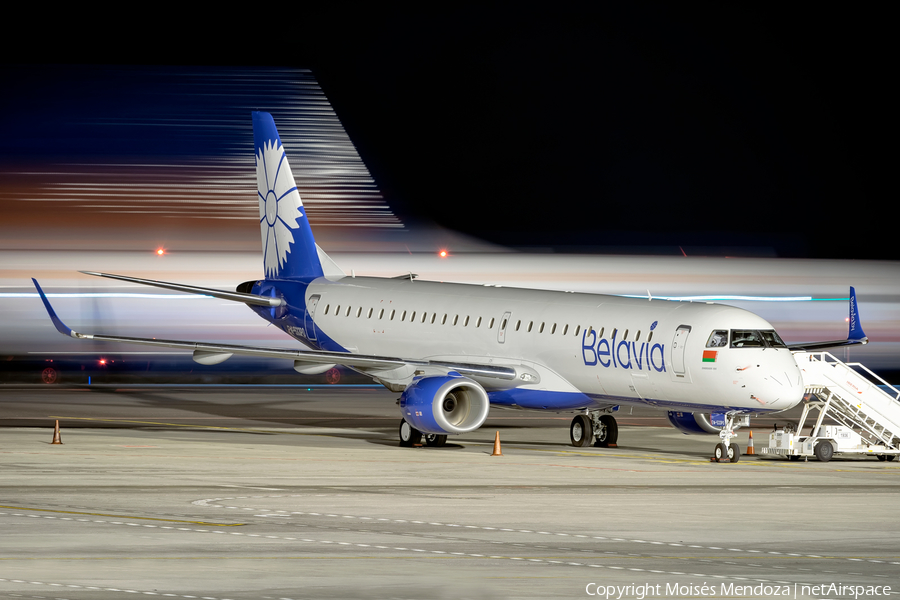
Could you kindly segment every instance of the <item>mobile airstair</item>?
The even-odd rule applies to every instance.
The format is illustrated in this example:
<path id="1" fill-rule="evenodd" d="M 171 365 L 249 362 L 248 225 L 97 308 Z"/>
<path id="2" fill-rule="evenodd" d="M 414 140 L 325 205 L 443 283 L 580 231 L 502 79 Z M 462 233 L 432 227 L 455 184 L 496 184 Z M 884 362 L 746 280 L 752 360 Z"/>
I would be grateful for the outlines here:
<path id="1" fill-rule="evenodd" d="M 762 454 L 787 456 L 792 460 L 813 456 L 826 463 L 835 453 L 873 455 L 884 461 L 892 461 L 900 452 L 900 390 L 896 389 L 860 363 L 844 363 L 828 352 L 794 352 L 796 360 L 801 371 L 806 392 L 803 402 L 803 412 L 795 431 L 789 426 L 770 435 L 768 448 L 761 448 Z M 817 418 L 808 435 L 801 435 L 807 420 L 817 410 Z M 823 425 L 826 417 L 839 425 Z"/>

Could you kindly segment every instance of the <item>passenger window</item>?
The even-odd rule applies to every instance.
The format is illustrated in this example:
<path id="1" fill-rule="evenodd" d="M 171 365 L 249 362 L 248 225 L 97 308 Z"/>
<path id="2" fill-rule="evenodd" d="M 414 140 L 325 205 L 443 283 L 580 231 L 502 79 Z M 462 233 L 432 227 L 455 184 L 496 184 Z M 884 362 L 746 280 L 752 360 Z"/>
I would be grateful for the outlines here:
<path id="1" fill-rule="evenodd" d="M 728 344 L 728 330 L 714 330 L 710 335 L 706 347 L 709 348 L 726 347 Z"/>
<path id="2" fill-rule="evenodd" d="M 340 314 L 340 306 L 339 304 L 336 308 L 335 312 L 335 316 L 339 316 Z"/>
<path id="3" fill-rule="evenodd" d="M 564 327 L 564 329 L 562 335 L 566 335 L 568 330 L 568 325 L 567 323 Z"/>
<path id="4" fill-rule="evenodd" d="M 521 320 L 518 320 L 516 324 L 515 331 L 518 331 L 520 327 L 521 323 Z"/>
<path id="5" fill-rule="evenodd" d="M 457 325 L 458 321 L 459 315 L 455 315 L 453 321 L 452 325 L 455 326 Z"/>
<path id="6" fill-rule="evenodd" d="M 603 336 L 605 331 L 605 327 L 602 327 L 598 334 L 598 338 L 602 338 Z"/>
<path id="7" fill-rule="evenodd" d="M 647 343 L 648 342 L 652 341 L 653 332 L 651 331 L 648 335 Z"/>
<path id="8" fill-rule="evenodd" d="M 468 326 L 470 317 L 468 316 L 466 316 L 463 327 L 467 327 Z"/>
<path id="9" fill-rule="evenodd" d="M 442 318 L 441 323 L 442 325 L 446 324 L 447 316 L 449 315 L 445 314 L 444 314 Z"/>
<path id="10" fill-rule="evenodd" d="M 349 317 L 349 316 L 351 312 L 351 306 L 348 306 L 346 310 L 346 312 L 345 316 Z"/>
<path id="11" fill-rule="evenodd" d="M 580 326 L 579 324 L 576 328 L 574 335 L 577 337 L 580 333 Z"/>
<path id="12" fill-rule="evenodd" d="M 488 328 L 491 329 L 493 328 L 494 320 L 496 319 L 492 318 L 491 319 Z M 504 326 L 505 328 L 505 324 L 504 322 Z"/>
<path id="13" fill-rule="evenodd" d="M 543 321 L 539 329 L 539 333 L 543 333 L 545 327 L 545 323 Z"/>
<path id="14" fill-rule="evenodd" d="M 383 318 L 384 314 L 384 308 L 380 309 L 378 317 L 379 320 Z"/>
<path id="15" fill-rule="evenodd" d="M 394 310 L 392 310 L 390 314 L 390 320 L 393 320 L 396 311 Z"/>
<path id="16" fill-rule="evenodd" d="M 367 318 L 371 318 L 373 313 L 373 308 L 370 308 L 367 312 Z"/>
<path id="17" fill-rule="evenodd" d="M 404 310 L 401 315 L 401 321 L 405 321 L 406 313 L 406 311 Z"/>
<path id="18" fill-rule="evenodd" d="M 527 328 L 527 332 L 531 333 L 533 325 L 533 321 L 530 321 Z"/>
<path id="19" fill-rule="evenodd" d="M 330 305 L 326 305 L 324 312 L 324 315 L 327 315 L 329 311 Z"/>
<path id="20" fill-rule="evenodd" d="M 477 321 L 476 322 L 476 328 L 480 328 L 480 326 L 482 322 L 482 317 L 478 317 Z"/>
<path id="21" fill-rule="evenodd" d="M 436 317 L 436 313 L 433 313 L 432 316 L 430 323 L 433 324 L 435 323 Z"/>
<path id="22" fill-rule="evenodd" d="M 357 311 L 356 316 L 358 319 L 361 316 L 362 308 L 363 307 L 359 307 Z"/>
<path id="23" fill-rule="evenodd" d="M 635 342 L 640 341 L 641 333 L 641 331 L 639 330 L 636 335 Z"/>

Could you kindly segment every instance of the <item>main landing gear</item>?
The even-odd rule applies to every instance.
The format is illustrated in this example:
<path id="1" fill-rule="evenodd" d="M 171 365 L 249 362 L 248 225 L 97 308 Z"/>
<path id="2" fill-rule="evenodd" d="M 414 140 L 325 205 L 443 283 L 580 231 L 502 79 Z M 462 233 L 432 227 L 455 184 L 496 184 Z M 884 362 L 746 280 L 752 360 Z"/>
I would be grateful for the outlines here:
<path id="1" fill-rule="evenodd" d="M 440 447 L 446 445 L 447 435 L 430 434 L 426 434 L 412 427 L 405 419 L 401 419 L 399 429 L 400 447 L 410 447 L 422 445 L 423 439 L 426 446 L 435 447 Z"/>
<path id="2" fill-rule="evenodd" d="M 602 414 L 598 411 L 592 411 L 588 413 L 576 415 L 570 426 L 570 441 L 574 447 L 584 447 L 592 444 L 596 447 L 617 447 L 618 427 L 615 418 L 609 414 Z"/>
<path id="3" fill-rule="evenodd" d="M 725 427 L 718 433 L 722 441 L 716 445 L 713 458 L 714 462 L 726 462 L 737 463 L 740 459 L 741 454 L 739 445 L 730 440 L 737 437 L 734 431 L 743 426 L 749 426 L 749 415 L 731 412 L 725 414 Z"/>

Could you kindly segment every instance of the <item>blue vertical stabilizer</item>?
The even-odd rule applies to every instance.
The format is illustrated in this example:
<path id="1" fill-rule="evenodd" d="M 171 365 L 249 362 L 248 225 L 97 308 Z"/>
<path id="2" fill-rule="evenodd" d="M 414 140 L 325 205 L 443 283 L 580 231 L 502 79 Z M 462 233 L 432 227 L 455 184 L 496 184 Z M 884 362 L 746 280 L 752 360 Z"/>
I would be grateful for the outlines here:
<path id="1" fill-rule="evenodd" d="M 848 340 L 862 340 L 868 338 L 862 329 L 859 315 L 855 288 L 851 286 L 850 291 L 849 322 Z"/>
<path id="2" fill-rule="evenodd" d="M 264 112 L 252 112 L 260 216 L 260 221 L 265 277 L 269 279 L 310 279 L 323 276 L 314 238 L 282 144 L 271 115 Z"/>

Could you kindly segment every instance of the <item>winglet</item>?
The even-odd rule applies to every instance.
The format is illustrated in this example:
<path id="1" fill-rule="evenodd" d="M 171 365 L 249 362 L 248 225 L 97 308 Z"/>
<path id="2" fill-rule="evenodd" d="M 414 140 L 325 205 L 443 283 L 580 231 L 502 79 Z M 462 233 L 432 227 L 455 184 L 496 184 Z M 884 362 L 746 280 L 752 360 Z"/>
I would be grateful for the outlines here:
<path id="1" fill-rule="evenodd" d="M 854 287 L 850 286 L 849 318 L 849 325 L 848 340 L 860 341 L 868 339 L 862 328 L 859 315 L 856 294 Z"/>
<path id="2" fill-rule="evenodd" d="M 78 337 L 78 335 L 61 321 L 50 304 L 45 294 L 36 280 L 37 279 L 31 278 L 47 311 L 54 325 L 58 331 L 64 335 L 72 337 Z"/>

